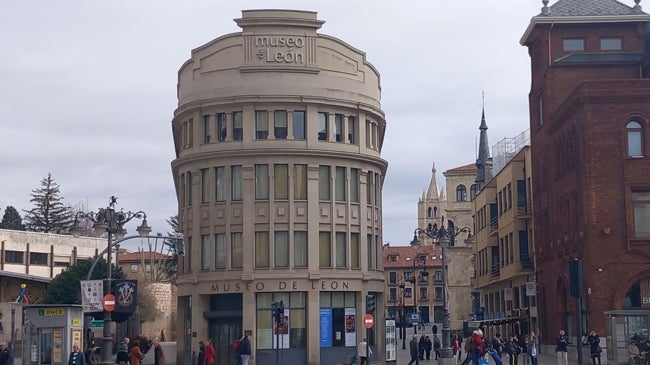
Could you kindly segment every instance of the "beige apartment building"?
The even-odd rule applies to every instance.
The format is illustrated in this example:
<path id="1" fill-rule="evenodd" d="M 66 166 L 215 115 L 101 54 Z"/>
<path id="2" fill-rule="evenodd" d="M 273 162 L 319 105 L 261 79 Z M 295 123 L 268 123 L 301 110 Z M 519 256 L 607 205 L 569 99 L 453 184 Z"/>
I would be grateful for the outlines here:
<path id="1" fill-rule="evenodd" d="M 253 349 L 250 364 L 268 364 L 275 361 L 277 348 L 285 364 L 340 364 L 366 335 L 363 319 L 367 294 L 376 295 L 377 319 L 369 340 L 379 358 L 384 356 L 382 225 L 382 186 L 388 164 L 380 155 L 387 123 L 380 105 L 381 88 L 379 72 L 367 61 L 364 53 L 338 39 L 317 32 L 324 23 L 314 12 L 283 10 L 247 10 L 235 21 L 243 31 L 222 36 L 192 50 L 191 57 L 178 71 L 178 104 L 172 123 L 176 157 L 171 166 L 179 202 L 179 226 L 185 238 L 185 254 L 180 263 L 178 279 L 178 334 L 178 363 L 187 362 L 200 340 L 213 339 L 218 354 L 227 354 L 231 343 L 242 333 L 248 334 Z M 272 303 L 283 302 L 284 326 L 275 326 L 272 316 Z M 234 356 L 216 356 L 216 365 L 235 364 Z"/>
<path id="2" fill-rule="evenodd" d="M 514 333 L 523 334 L 538 328 L 537 302 L 535 281 L 531 188 L 532 180 L 530 146 L 526 144 L 511 151 L 495 156 L 495 176 L 486 184 L 473 201 L 473 208 L 476 223 L 475 272 L 474 286 L 480 294 L 480 309 L 477 313 L 475 325 L 483 324 L 490 337 L 496 333 L 507 334 Z"/>

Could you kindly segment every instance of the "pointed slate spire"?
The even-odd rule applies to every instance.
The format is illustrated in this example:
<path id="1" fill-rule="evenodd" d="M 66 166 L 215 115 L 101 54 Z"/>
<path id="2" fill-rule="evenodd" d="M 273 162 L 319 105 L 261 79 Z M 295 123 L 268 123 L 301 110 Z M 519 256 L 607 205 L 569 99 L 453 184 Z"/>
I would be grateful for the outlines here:
<path id="1" fill-rule="evenodd" d="M 480 132 L 480 136 L 478 152 L 478 157 L 476 161 L 477 172 L 475 181 L 477 184 L 480 191 L 485 184 L 485 183 L 491 179 L 492 161 L 490 154 L 487 133 L 488 128 L 486 123 L 484 107 L 483 105 L 481 124 L 479 128 Z"/>
<path id="2" fill-rule="evenodd" d="M 439 200 L 439 191 L 437 183 L 436 172 L 435 163 L 434 161 L 432 168 L 432 175 L 429 186 L 427 192 L 427 200 Z"/>

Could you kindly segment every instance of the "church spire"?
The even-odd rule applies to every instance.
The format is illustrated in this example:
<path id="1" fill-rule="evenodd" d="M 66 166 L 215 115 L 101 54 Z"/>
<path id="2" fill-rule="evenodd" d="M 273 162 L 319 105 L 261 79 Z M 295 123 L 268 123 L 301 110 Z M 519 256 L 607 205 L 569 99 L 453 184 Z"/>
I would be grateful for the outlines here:
<path id="1" fill-rule="evenodd" d="M 432 175 L 429 186 L 427 192 L 426 198 L 428 201 L 435 200 L 439 200 L 439 191 L 437 183 L 436 173 L 435 162 L 434 162 L 432 166 Z"/>
<path id="2" fill-rule="evenodd" d="M 480 136 L 478 152 L 478 157 L 476 161 L 477 172 L 475 181 L 478 186 L 478 190 L 482 189 L 486 182 L 491 179 L 492 167 L 492 159 L 490 156 L 489 146 L 487 134 L 488 129 L 485 118 L 485 110 L 483 104 L 482 109 L 482 114 L 481 123 L 479 128 L 480 132 Z"/>

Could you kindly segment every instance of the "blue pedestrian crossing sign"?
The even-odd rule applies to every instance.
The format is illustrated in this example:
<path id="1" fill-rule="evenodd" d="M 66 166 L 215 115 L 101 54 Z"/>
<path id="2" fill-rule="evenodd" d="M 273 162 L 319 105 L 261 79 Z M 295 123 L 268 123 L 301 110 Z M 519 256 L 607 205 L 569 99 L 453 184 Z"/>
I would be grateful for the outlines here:
<path id="1" fill-rule="evenodd" d="M 417 313 L 412 313 L 411 316 L 411 322 L 414 326 L 415 325 L 419 324 L 420 320 L 420 315 Z"/>

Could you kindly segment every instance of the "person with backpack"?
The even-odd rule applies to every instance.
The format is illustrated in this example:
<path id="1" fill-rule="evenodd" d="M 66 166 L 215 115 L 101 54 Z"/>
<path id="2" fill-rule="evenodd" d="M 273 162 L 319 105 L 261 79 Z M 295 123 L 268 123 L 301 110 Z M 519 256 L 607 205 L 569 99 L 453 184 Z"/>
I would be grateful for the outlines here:
<path id="1" fill-rule="evenodd" d="M 510 338 L 506 342 L 504 346 L 505 350 L 509 357 L 509 365 L 517 365 L 518 363 L 519 347 L 518 341 L 515 335 L 511 334 Z"/>
<path id="2" fill-rule="evenodd" d="M 464 344 L 463 349 L 466 353 L 466 358 L 462 361 L 461 365 L 468 365 L 472 360 L 472 358 L 473 346 L 471 342 L 471 338 L 465 340 Z M 461 357 L 463 356 L 458 356 Z"/>
<path id="3" fill-rule="evenodd" d="M 472 350 L 472 360 L 475 365 L 479 365 L 479 358 L 484 355 L 484 344 L 483 333 L 481 329 L 476 329 L 473 333 L 469 341 L 471 342 Z"/>

